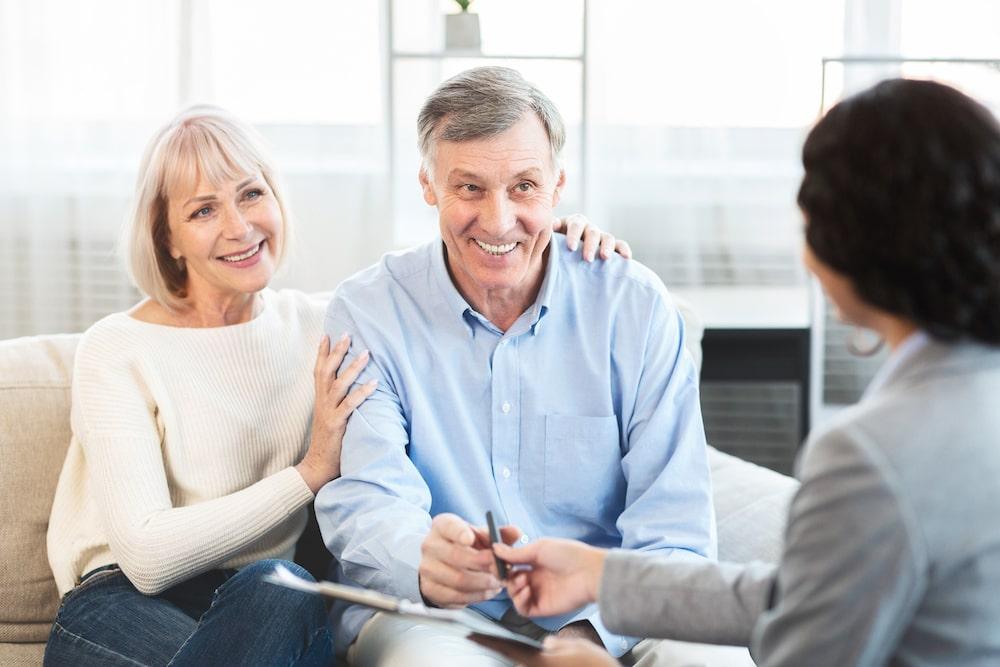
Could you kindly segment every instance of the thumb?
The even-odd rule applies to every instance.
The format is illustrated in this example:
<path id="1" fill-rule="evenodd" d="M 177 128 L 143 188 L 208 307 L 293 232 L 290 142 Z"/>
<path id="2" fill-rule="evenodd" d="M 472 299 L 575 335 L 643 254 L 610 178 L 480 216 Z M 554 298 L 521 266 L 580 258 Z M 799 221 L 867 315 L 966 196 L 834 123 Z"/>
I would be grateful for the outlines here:
<path id="1" fill-rule="evenodd" d="M 506 544 L 513 545 L 520 539 L 523 533 L 519 528 L 513 525 L 500 527 L 500 539 Z"/>

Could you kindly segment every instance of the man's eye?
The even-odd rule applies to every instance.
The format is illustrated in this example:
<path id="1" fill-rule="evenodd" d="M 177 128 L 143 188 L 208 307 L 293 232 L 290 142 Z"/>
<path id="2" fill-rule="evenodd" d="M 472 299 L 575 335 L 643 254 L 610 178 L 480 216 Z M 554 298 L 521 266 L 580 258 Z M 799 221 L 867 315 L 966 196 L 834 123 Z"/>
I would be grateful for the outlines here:
<path id="1" fill-rule="evenodd" d="M 521 182 L 516 185 L 515 189 L 520 192 L 530 192 L 534 187 L 532 183 L 528 182 Z"/>
<path id="2" fill-rule="evenodd" d="M 461 186 L 464 191 L 469 192 L 477 192 L 481 189 L 477 185 L 471 184 L 465 184 Z"/>

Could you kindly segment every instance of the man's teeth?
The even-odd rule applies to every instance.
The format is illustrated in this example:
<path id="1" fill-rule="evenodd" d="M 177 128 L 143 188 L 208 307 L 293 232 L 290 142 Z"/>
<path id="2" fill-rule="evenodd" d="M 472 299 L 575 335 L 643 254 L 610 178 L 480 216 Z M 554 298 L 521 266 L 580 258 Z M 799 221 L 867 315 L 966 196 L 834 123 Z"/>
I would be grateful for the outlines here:
<path id="1" fill-rule="evenodd" d="M 256 246 L 242 254 L 224 256 L 220 259 L 230 262 L 238 262 L 253 256 L 260 251 L 263 241 Z"/>
<path id="2" fill-rule="evenodd" d="M 515 242 L 502 245 L 493 245 L 482 242 L 478 240 L 475 240 L 476 244 L 485 251 L 494 255 L 501 255 L 509 253 L 516 247 L 517 243 Z"/>

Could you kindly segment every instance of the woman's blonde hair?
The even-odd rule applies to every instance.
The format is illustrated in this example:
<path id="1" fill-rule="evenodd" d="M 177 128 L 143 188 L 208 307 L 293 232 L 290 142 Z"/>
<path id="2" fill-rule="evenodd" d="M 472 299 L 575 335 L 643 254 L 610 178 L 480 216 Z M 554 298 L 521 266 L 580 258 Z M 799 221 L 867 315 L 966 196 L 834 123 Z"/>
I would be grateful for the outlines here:
<path id="1" fill-rule="evenodd" d="M 139 170 L 134 201 L 122 234 L 121 249 L 129 275 L 138 289 L 155 301 L 170 309 L 178 309 L 186 295 L 187 273 L 185 265 L 171 256 L 168 220 L 168 192 L 195 188 L 200 178 L 214 185 L 260 172 L 278 204 L 283 223 L 282 241 L 277 249 L 276 266 L 282 267 L 291 239 L 290 220 L 276 173 L 258 132 L 220 107 L 200 105 L 186 109 L 156 133 L 146 148 Z"/>

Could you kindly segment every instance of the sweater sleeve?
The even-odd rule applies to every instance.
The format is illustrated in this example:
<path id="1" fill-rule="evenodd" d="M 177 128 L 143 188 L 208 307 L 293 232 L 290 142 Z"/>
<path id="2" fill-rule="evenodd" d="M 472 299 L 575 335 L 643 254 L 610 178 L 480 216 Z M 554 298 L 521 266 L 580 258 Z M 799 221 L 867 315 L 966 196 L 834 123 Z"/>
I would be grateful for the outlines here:
<path id="1" fill-rule="evenodd" d="M 72 427 L 86 457 L 89 476 L 110 549 L 125 574 L 143 594 L 156 594 L 197 574 L 216 567 L 269 533 L 313 499 L 308 487 L 294 468 L 287 467 L 237 492 L 189 506 L 173 507 L 161 445 L 163 438 L 157 423 L 158 409 L 148 385 L 139 353 L 131 354 L 115 332 L 95 332 L 82 340 L 76 359 L 72 392 Z"/>

